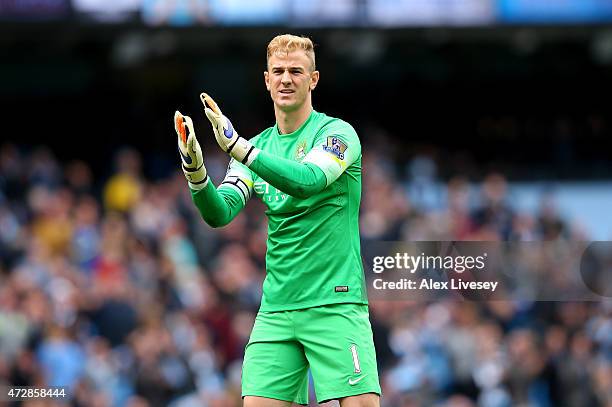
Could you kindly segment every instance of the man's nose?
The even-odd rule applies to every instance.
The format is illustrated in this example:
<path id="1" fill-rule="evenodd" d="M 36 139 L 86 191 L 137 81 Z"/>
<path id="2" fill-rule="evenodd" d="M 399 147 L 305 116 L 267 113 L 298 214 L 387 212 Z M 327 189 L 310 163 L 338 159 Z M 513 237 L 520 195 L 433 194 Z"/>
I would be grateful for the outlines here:
<path id="1" fill-rule="evenodd" d="M 291 77 L 288 71 L 286 70 L 285 70 L 281 78 L 281 82 L 284 84 L 290 84 L 291 82 Z"/>

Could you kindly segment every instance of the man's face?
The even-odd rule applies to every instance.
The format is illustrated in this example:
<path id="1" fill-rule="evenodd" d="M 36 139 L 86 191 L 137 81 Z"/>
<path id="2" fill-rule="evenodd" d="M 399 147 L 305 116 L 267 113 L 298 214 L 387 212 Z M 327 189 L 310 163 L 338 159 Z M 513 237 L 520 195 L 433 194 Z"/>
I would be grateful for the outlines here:
<path id="1" fill-rule="evenodd" d="M 264 74 L 266 86 L 271 95 L 273 101 L 278 108 L 287 112 L 297 110 L 305 104 L 310 99 L 310 91 L 314 89 L 318 81 L 319 75 L 319 71 L 312 71 L 312 64 L 304 51 L 293 51 L 288 53 L 278 53 L 271 56 L 268 60 L 268 69 Z"/>

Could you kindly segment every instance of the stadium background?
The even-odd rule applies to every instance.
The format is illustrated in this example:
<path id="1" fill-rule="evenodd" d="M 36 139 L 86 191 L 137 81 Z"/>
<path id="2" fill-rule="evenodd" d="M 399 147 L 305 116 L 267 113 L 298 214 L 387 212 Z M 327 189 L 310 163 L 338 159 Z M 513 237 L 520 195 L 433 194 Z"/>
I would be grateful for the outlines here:
<path id="1" fill-rule="evenodd" d="M 4 130 L 0 150 L 0 385 L 68 385 L 75 405 L 238 406 L 241 356 L 256 313 L 264 271 L 266 226 L 261 203 L 253 202 L 228 228 L 212 230 L 199 220 L 178 167 L 172 118 L 175 108 L 193 117 L 209 171 L 217 183 L 223 176 L 228 158 L 218 152 L 197 97 L 204 89 L 216 98 L 242 135 L 253 135 L 274 122 L 272 105 L 262 83 L 266 43 L 276 34 L 287 32 L 309 35 L 315 41 L 321 81 L 314 95 L 315 109 L 346 119 L 357 129 L 365 149 L 361 223 L 363 243 L 387 240 L 609 240 L 612 235 L 612 164 L 611 160 L 612 4 L 607 0 L 571 1 L 474 0 L 415 1 L 196 1 L 192 2 L 47 0 L 1 0 L 0 5 L 0 105 Z M 612 307 L 609 300 L 590 302 L 473 302 L 444 300 L 435 302 L 372 302 L 371 311 L 386 406 L 612 406 Z"/>

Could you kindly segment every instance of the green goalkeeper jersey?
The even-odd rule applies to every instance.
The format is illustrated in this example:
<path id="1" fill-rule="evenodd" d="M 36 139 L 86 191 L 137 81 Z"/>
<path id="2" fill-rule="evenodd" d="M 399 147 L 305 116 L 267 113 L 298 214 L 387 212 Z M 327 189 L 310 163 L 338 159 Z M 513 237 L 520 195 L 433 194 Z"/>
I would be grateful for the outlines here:
<path id="1" fill-rule="evenodd" d="M 277 125 L 267 129 L 251 140 L 254 146 L 262 150 L 249 168 L 232 159 L 225 179 L 216 192 L 211 190 L 215 186 L 209 185 L 202 191 L 193 191 L 194 201 L 206 220 L 207 209 L 213 208 L 212 199 L 223 199 L 229 210 L 225 223 L 231 220 L 254 193 L 267 206 L 268 230 L 266 261 L 266 274 L 260 311 L 291 310 L 336 303 L 367 303 L 360 249 L 359 224 L 358 220 L 361 194 L 361 146 L 356 132 L 348 123 L 313 110 L 307 120 L 293 133 L 280 135 Z M 323 184 L 312 193 L 306 178 Z"/>

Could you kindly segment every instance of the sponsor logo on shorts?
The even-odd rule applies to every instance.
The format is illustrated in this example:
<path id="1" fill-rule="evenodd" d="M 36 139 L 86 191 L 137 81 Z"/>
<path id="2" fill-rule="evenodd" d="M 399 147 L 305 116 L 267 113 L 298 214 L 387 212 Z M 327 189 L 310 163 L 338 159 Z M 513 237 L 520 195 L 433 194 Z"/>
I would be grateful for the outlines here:
<path id="1" fill-rule="evenodd" d="M 348 382 L 351 386 L 356 384 L 360 382 L 365 376 L 366 375 L 359 377 L 355 379 L 349 379 Z"/>

